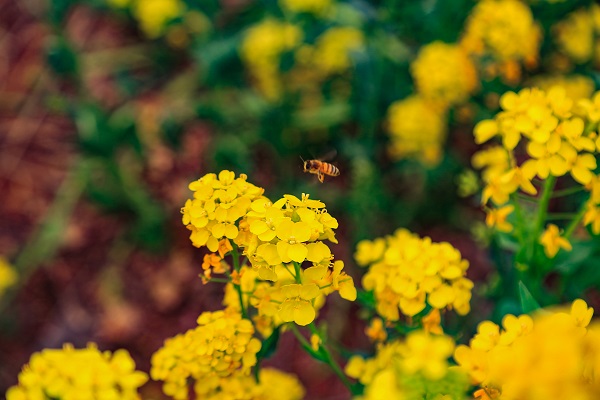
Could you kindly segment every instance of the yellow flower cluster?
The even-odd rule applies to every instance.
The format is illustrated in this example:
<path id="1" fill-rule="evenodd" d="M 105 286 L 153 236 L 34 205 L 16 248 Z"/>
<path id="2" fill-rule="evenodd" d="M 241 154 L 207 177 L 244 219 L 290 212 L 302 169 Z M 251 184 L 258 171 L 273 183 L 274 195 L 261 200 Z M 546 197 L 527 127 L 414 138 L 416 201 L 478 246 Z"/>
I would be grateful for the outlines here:
<path id="1" fill-rule="evenodd" d="M 438 41 L 422 46 L 417 57 L 411 65 L 411 71 L 418 93 L 423 97 L 435 103 L 439 103 L 447 107 L 465 102 L 478 86 L 478 79 L 475 66 L 461 47 L 454 44 L 449 44 Z"/>
<path id="2" fill-rule="evenodd" d="M 392 158 L 397 159 L 412 157 L 427 165 L 437 165 L 441 159 L 443 146 L 447 132 L 446 118 L 445 111 L 425 100 L 422 96 L 413 95 L 391 104 L 388 110 L 386 123 L 391 142 L 389 148 L 389 152 Z M 427 121 L 426 125 L 422 121 Z"/>
<path id="3" fill-rule="evenodd" d="M 7 289 L 16 283 L 18 278 L 17 274 L 12 267 L 4 257 L 0 256 L 0 300 Z"/>
<path id="4" fill-rule="evenodd" d="M 133 8 L 133 14 L 138 21 L 143 32 L 150 38 L 154 38 L 158 37 L 164 32 L 165 28 L 169 22 L 183 15 L 186 9 L 185 4 L 179 0 L 137 0 Z"/>
<path id="5" fill-rule="evenodd" d="M 322 16 L 328 12 L 332 8 L 333 4 L 333 0 L 279 0 L 281 7 L 295 13 L 310 13 L 318 16 Z"/>
<path id="6" fill-rule="evenodd" d="M 360 51 L 364 46 L 365 39 L 361 30 L 351 27 L 334 27 L 329 29 L 319 36 L 315 43 L 311 58 L 311 64 L 320 71 L 325 76 L 342 73 L 349 69 L 352 65 L 351 54 L 354 51 Z"/>
<path id="7" fill-rule="evenodd" d="M 229 377 L 235 380 L 240 376 L 249 376 L 251 368 L 257 363 L 256 354 L 261 349 L 261 344 L 259 340 L 253 337 L 255 331 L 251 321 L 242 318 L 240 314 L 232 310 L 205 312 L 197 319 L 198 327 L 166 340 L 164 346 L 155 353 L 152 358 L 151 376 L 155 380 L 165 381 L 163 388 L 164 393 L 176 399 L 188 399 L 188 378 L 195 379 L 194 389 L 199 398 L 207 398 L 223 390 L 221 385 L 229 383 Z"/>
<path id="8" fill-rule="evenodd" d="M 530 181 L 536 176 L 546 180 L 549 176 L 559 177 L 569 173 L 575 181 L 591 190 L 597 177 L 594 172 L 597 166 L 595 155 L 600 150 L 597 131 L 600 118 L 600 93 L 595 94 L 593 99 L 582 99 L 576 102 L 569 98 L 562 87 L 554 87 L 547 92 L 535 88 L 522 90 L 518 93 L 508 92 L 499 99 L 502 110 L 493 120 L 485 120 L 478 123 L 474 130 L 476 143 L 483 143 L 495 137 L 501 139 L 503 147 L 493 147 L 475 155 L 473 159 L 473 165 L 478 168 L 484 168 L 483 177 L 485 186 L 481 200 L 485 205 L 490 200 L 500 209 L 487 211 L 496 214 L 488 218 L 488 225 L 498 227 L 499 230 L 509 231 L 513 228 L 505 223 L 507 217 L 514 209 L 506 205 L 512 194 L 520 190 L 530 195 L 535 195 L 537 190 Z M 516 162 L 518 151 L 524 151 L 528 157 L 519 166 Z M 593 223 L 592 210 L 585 223 Z M 547 255 L 556 253 L 546 246 Z M 560 247 L 571 247 L 566 244 Z"/>
<path id="9" fill-rule="evenodd" d="M 470 346 L 458 345 L 454 356 L 461 368 L 468 372 L 473 383 L 481 387 L 474 395 L 483 399 L 498 398 L 505 400 L 528 399 L 533 400 L 553 398 L 558 399 L 597 399 L 600 395 L 600 325 L 594 323 L 586 330 L 594 311 L 582 300 L 578 299 L 572 303 L 570 312 L 564 310 L 539 312 L 532 318 L 526 315 L 519 316 L 507 315 L 502 322 L 502 329 L 497 325 L 489 321 L 482 322 L 478 327 L 477 333 L 470 342 Z"/>
<path id="10" fill-rule="evenodd" d="M 568 76 L 562 75 L 537 75 L 533 78 L 528 86 L 533 87 L 537 87 L 547 93 L 552 87 L 557 86 L 564 88 L 567 97 L 576 102 L 577 101 L 583 99 L 588 99 L 593 95 L 595 87 L 594 81 L 590 78 L 586 76 L 573 74 Z"/>
<path id="11" fill-rule="evenodd" d="M 579 9 L 567 15 L 565 19 L 557 23 L 553 28 L 555 40 L 561 51 L 565 54 L 577 64 L 581 64 L 590 61 L 595 57 L 597 63 L 600 59 L 600 43 L 598 40 L 600 37 L 600 6 L 594 4 L 589 9 L 585 8 Z"/>
<path id="12" fill-rule="evenodd" d="M 397 340 L 383 345 L 378 348 L 375 357 L 366 360 L 359 356 L 353 356 L 346 367 L 346 374 L 357 379 L 366 386 L 363 399 L 370 400 L 389 398 L 406 400 L 429 399 L 465 399 L 468 386 L 467 378 L 465 374 L 449 368 L 447 360 L 454 350 L 454 342 L 450 337 L 430 335 L 422 331 L 414 331 L 409 333 L 405 341 Z"/>
<path id="13" fill-rule="evenodd" d="M 279 70 L 279 65 L 282 54 L 293 49 L 301 42 L 303 34 L 300 28 L 291 24 L 282 22 L 272 19 L 265 19 L 252 27 L 247 31 L 240 50 L 241 56 L 243 60 L 247 65 L 258 89 L 268 100 L 278 100 L 282 91 L 282 79 Z"/>
<path id="14" fill-rule="evenodd" d="M 364 266 L 370 264 L 368 272 L 363 276 L 363 287 L 367 290 L 373 291 L 377 304 L 376 308 L 378 313 L 387 320 L 395 321 L 400 318 L 399 312 L 409 317 L 415 316 L 429 306 L 435 309 L 454 308 L 458 314 L 464 315 L 470 311 L 470 301 L 473 284 L 465 275 L 468 267 L 468 261 L 462 259 L 459 251 L 446 242 L 433 243 L 429 237 L 421 238 L 403 229 L 399 229 L 391 236 L 385 237 L 386 245 L 382 248 L 380 241 L 371 242 L 365 241 L 359 243 L 355 258 L 360 265 Z M 366 256 L 365 252 L 377 253 L 378 258 Z M 362 262 L 366 259 L 370 259 L 367 264 Z"/>
<path id="15" fill-rule="evenodd" d="M 50 399 L 73 400 L 88 399 L 92 400 L 111 399 L 134 400 L 140 399 L 136 390 L 147 381 L 147 374 L 135 370 L 135 364 L 126 350 L 118 350 L 114 353 L 106 352 L 100 352 L 95 345 L 90 344 L 84 349 L 74 349 L 71 345 L 66 345 L 61 349 L 45 349 L 38 353 L 34 353 L 19 375 L 19 384 L 8 389 L 6 396 L 6 400 L 39 400 Z"/>
<path id="16" fill-rule="evenodd" d="M 515 70 L 518 66 L 518 62 L 524 61 L 530 64 L 537 63 L 539 45 L 542 37 L 541 29 L 535 22 L 530 8 L 522 2 L 517 0 L 482 0 L 475 5 L 467 21 L 460 44 L 468 53 L 483 58 L 491 56 L 499 66 L 501 74 L 511 82 L 520 72 Z"/>
<path id="17" fill-rule="evenodd" d="M 261 196 L 264 190 L 246 181 L 247 177 L 242 173 L 237 179 L 234 172 L 223 170 L 218 175 L 210 173 L 190 184 L 189 188 L 194 192 L 194 199 L 188 199 L 181 211 L 183 215 L 183 223 L 191 232 L 190 238 L 194 246 L 199 247 L 206 246 L 210 251 L 215 252 L 219 249 L 219 241 L 224 238 L 235 240 L 238 236 L 239 230 L 236 224 L 241 218 L 245 216 L 250 207 L 251 202 Z"/>

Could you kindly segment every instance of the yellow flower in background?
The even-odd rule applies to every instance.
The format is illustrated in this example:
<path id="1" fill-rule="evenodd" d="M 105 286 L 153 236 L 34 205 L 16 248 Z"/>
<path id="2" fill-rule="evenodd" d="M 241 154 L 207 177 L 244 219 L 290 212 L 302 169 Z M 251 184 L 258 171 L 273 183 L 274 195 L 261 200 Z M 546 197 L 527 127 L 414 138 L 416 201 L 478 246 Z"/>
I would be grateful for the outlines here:
<path id="1" fill-rule="evenodd" d="M 0 256 L 0 300 L 7 289 L 13 285 L 17 282 L 18 276 L 16 272 L 12 266 L 4 257 Z"/>
<path id="2" fill-rule="evenodd" d="M 585 226 L 590 225 L 593 233 L 596 234 L 600 234 L 600 208 L 597 203 L 594 203 L 591 199 L 587 204 L 587 208 L 583 218 L 583 223 Z"/>
<path id="3" fill-rule="evenodd" d="M 537 87 L 544 91 L 548 92 L 552 87 L 557 86 L 564 88 L 566 96 L 570 99 L 575 102 L 582 99 L 588 99 L 593 95 L 595 87 L 594 81 L 589 77 L 581 75 L 536 75 L 531 80 L 528 86 L 533 87 Z"/>
<path id="4" fill-rule="evenodd" d="M 258 90 L 268 99 L 273 101 L 279 99 L 283 90 L 282 78 L 279 69 L 280 58 L 285 52 L 290 51 L 300 44 L 303 35 L 301 29 L 294 25 L 272 19 L 265 19 L 247 30 L 240 51 L 240 56 L 249 69 Z"/>
<path id="5" fill-rule="evenodd" d="M 184 333 L 166 340 L 164 346 L 157 351 L 152 357 L 151 377 L 155 380 L 164 381 L 163 388 L 164 393 L 177 399 L 188 399 L 188 379 L 192 378 L 195 382 L 195 391 L 200 398 L 208 397 L 210 393 L 219 391 L 222 379 L 234 376 L 250 376 L 250 369 L 257 363 L 256 354 L 261 349 L 261 342 L 253 336 L 255 330 L 250 320 L 243 319 L 239 313 L 230 309 L 225 311 L 207 312 L 201 314 L 197 321 L 199 326 Z"/>
<path id="6" fill-rule="evenodd" d="M 595 30 L 593 16 L 591 10 L 582 8 L 567 15 L 565 19 L 557 23 L 553 28 L 553 32 L 556 42 L 561 50 L 572 59 L 574 63 L 581 64 L 591 60 L 595 49 Z"/>
<path id="7" fill-rule="evenodd" d="M 502 393 L 502 399 L 530 399 L 534 400 L 547 398 L 568 399 L 596 399 L 600 391 L 600 381 L 597 372 L 600 367 L 599 325 L 590 322 L 593 312 L 582 299 L 576 299 L 569 309 L 558 308 L 541 311 L 531 317 L 527 315 L 516 316 L 510 315 L 505 316 L 502 322 L 502 328 L 487 320 L 479 325 L 477 333 L 468 346 L 457 346 L 454 356 L 460 367 L 469 374 L 473 382 L 494 398 L 495 394 Z"/>
<path id="8" fill-rule="evenodd" d="M 354 258 L 359 266 L 363 267 L 374 262 L 378 261 L 382 258 L 386 248 L 386 240 L 383 238 L 378 238 L 372 241 L 368 240 L 364 240 L 360 241 L 357 245 L 355 255 L 354 253 Z"/>
<path id="9" fill-rule="evenodd" d="M 140 399 L 137 389 L 145 383 L 148 379 L 146 374 L 135 370 L 135 364 L 127 351 L 123 350 L 118 350 L 113 353 L 109 352 L 100 352 L 94 344 L 90 344 L 84 349 L 75 349 L 70 345 L 66 345 L 61 349 L 46 349 L 32 355 L 29 362 L 19 375 L 19 385 L 9 388 L 6 394 L 6 400 L 12 400 L 45 399 L 49 398 L 64 399 L 112 399 L 135 400 Z"/>
<path id="10" fill-rule="evenodd" d="M 454 44 L 448 44 L 440 41 L 436 41 L 426 45 L 421 48 L 417 57 L 412 63 L 410 67 L 417 91 L 422 97 L 433 102 L 437 102 L 447 107 L 465 102 L 478 86 L 478 80 L 475 67 L 462 48 Z"/>
<path id="11" fill-rule="evenodd" d="M 238 373 L 222 378 L 209 378 L 195 384 L 194 389 L 199 399 L 208 400 L 220 400 L 224 399 L 247 400 L 299 400 L 303 399 L 305 395 L 305 391 L 302 385 L 296 376 L 273 368 L 266 368 L 262 367 L 259 372 L 257 382 L 256 377 Z"/>
<path id="12" fill-rule="evenodd" d="M 466 23 L 460 44 L 468 54 L 482 55 L 490 55 L 498 61 L 520 60 L 533 61 L 537 60 L 539 47 L 541 39 L 541 30 L 535 22 L 530 8 L 521 1 L 513 0 L 482 0 L 475 5 Z"/>
<path id="13" fill-rule="evenodd" d="M 190 239 L 195 247 L 206 246 L 211 252 L 224 251 L 229 248 L 221 239 L 237 239 L 239 232 L 237 224 L 244 217 L 250 208 L 251 202 L 261 196 L 264 190 L 246 181 L 247 177 L 242 173 L 237 179 L 234 172 L 223 170 L 218 175 L 210 173 L 189 184 L 189 188 L 194 192 L 194 198 L 187 200 L 185 206 L 181 209 L 183 223 L 191 232 Z"/>
<path id="14" fill-rule="evenodd" d="M 135 0 L 132 11 L 134 16 L 139 22 L 141 30 L 151 39 L 159 37 L 165 30 L 168 23 L 177 18 L 183 15 L 186 9 L 185 4 L 179 0 Z"/>
<path id="15" fill-rule="evenodd" d="M 558 252 L 561 248 L 571 252 L 572 247 L 568 240 L 560 236 L 560 232 L 558 227 L 553 224 L 549 224 L 546 229 L 542 234 L 539 241 L 543 245 L 545 253 L 549 258 L 553 258 Z"/>
<path id="16" fill-rule="evenodd" d="M 409 333 L 404 341 L 396 340 L 379 346 L 374 357 L 370 359 L 364 359 L 358 356 L 353 356 L 346 366 L 346 373 L 365 385 L 364 399 L 370 399 L 374 400 L 387 398 L 402 399 L 464 399 L 469 386 L 467 382 L 466 373 L 449 368 L 447 360 L 454 350 L 454 343 L 451 337 L 430 335 L 422 331 L 414 331 Z"/>
<path id="17" fill-rule="evenodd" d="M 508 222 L 507 218 L 514 210 L 514 206 L 510 205 L 495 209 L 491 209 L 487 212 L 486 219 L 486 225 L 489 227 L 495 227 L 498 231 L 503 232 L 511 232 L 513 229 L 513 225 Z"/>
<path id="18" fill-rule="evenodd" d="M 388 336 L 386 331 L 384 321 L 380 318 L 373 318 L 370 323 L 365 329 L 365 333 L 370 340 L 374 342 L 385 342 Z"/>
<path id="19" fill-rule="evenodd" d="M 352 65 L 351 57 L 351 53 L 355 51 L 359 51 L 365 46 L 365 40 L 362 31 L 356 28 L 350 27 L 334 27 L 329 29 L 319 36 L 316 41 L 312 50 L 310 64 L 322 72 L 325 76 L 342 73 L 349 69 Z"/>
<path id="20" fill-rule="evenodd" d="M 295 13 L 310 13 L 318 16 L 322 16 L 328 12 L 332 8 L 333 4 L 333 0 L 279 0 L 280 5 L 285 9 L 289 10 Z"/>
<path id="21" fill-rule="evenodd" d="M 402 100 L 392 103 L 388 109 L 386 126 L 390 139 L 390 146 L 388 150 L 393 159 L 414 158 L 429 166 L 436 166 L 440 161 L 443 154 L 443 148 L 447 132 L 446 114 L 418 95 L 413 95 Z"/>
<path id="22" fill-rule="evenodd" d="M 387 320 L 395 321 L 400 318 L 400 312 L 409 318 L 423 311 L 427 304 L 436 309 L 454 308 L 462 316 L 470 311 L 471 290 L 473 283 L 465 277 L 469 262 L 461 258 L 460 252 L 447 243 L 433 243 L 430 238 L 421 238 L 403 229 L 398 229 L 394 235 L 386 237 L 387 246 L 383 259 L 370 265 L 368 271 L 363 277 L 363 287 L 374 292 L 377 313 Z"/>

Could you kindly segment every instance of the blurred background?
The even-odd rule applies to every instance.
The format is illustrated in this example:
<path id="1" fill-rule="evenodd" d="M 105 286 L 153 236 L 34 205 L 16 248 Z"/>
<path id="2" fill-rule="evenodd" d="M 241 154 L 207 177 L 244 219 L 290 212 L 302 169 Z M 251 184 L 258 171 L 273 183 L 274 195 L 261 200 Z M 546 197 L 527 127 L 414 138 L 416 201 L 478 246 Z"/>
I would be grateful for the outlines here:
<path id="1" fill-rule="evenodd" d="M 388 235 L 401 226 L 456 246 L 471 263 L 469 277 L 477 282 L 472 315 L 462 322 L 472 327 L 495 309 L 510 310 L 515 303 L 493 304 L 493 276 L 478 197 L 479 178 L 471 169 L 471 157 L 477 148 L 471 135 L 474 123 L 497 113 L 500 94 L 530 86 L 563 85 L 573 99 L 592 96 L 600 81 L 600 13 L 593 1 L 441 0 L 404 1 L 398 0 L 0 0 L 0 256 L 0 394 L 17 382 L 17 374 L 33 352 L 71 342 L 78 348 L 93 340 L 102 350 L 128 349 L 142 370 L 148 371 L 151 354 L 168 338 L 193 327 L 201 311 L 221 309 L 222 285 L 215 283 L 204 285 L 198 277 L 204 252 L 191 246 L 179 211 L 190 194 L 187 185 L 202 175 L 226 169 L 245 174 L 273 200 L 287 193 L 321 199 L 340 223 L 335 253 L 358 283 L 362 273 L 351 258 L 357 241 Z M 311 399 L 348 398 L 344 388 L 285 335 L 271 364 L 299 375 Z M 335 340 L 352 349 L 369 350 L 360 316 L 349 303 L 332 301 L 321 314 Z M 303 160 L 325 157 L 342 171 L 338 178 L 326 177 L 324 184 L 302 170 Z M 162 399 L 160 384 L 150 383 L 143 388 L 143 399 Z"/>

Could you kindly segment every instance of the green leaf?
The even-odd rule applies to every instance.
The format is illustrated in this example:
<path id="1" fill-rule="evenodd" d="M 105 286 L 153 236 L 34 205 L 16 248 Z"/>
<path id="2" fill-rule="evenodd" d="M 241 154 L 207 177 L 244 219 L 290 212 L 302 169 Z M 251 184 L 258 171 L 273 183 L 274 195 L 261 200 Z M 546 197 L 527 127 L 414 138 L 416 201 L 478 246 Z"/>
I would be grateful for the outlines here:
<path id="1" fill-rule="evenodd" d="M 519 289 L 519 296 L 520 298 L 522 311 L 525 313 L 530 313 L 541 308 L 539 304 L 533 297 L 530 292 L 527 288 L 520 280 L 518 285 Z"/>
<path id="2" fill-rule="evenodd" d="M 270 357 L 275 351 L 277 347 L 280 336 L 280 326 L 273 330 L 272 334 L 264 341 L 263 340 L 262 346 L 260 350 L 257 354 L 257 358 L 260 360 Z"/>

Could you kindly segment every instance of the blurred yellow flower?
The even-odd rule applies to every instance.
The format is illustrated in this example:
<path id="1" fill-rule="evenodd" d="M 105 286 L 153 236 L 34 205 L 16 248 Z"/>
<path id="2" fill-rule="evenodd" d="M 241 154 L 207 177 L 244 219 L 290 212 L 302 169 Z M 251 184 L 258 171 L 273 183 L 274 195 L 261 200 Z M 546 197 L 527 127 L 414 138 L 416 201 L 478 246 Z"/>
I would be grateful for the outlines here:
<path id="1" fill-rule="evenodd" d="M 333 4 L 333 0 L 279 0 L 280 5 L 285 9 L 289 10 L 295 13 L 310 13 L 318 16 L 322 16 L 328 12 L 331 8 Z"/>
<path id="2" fill-rule="evenodd" d="M 545 253 L 549 258 L 553 258 L 558 252 L 561 248 L 571 252 L 572 247 L 568 240 L 560 236 L 559 228 L 553 224 L 549 224 L 546 229 L 542 234 L 539 241 L 543 245 Z"/>
<path id="3" fill-rule="evenodd" d="M 352 51 L 360 51 L 364 46 L 365 39 L 361 30 L 351 27 L 334 27 L 329 29 L 319 36 L 316 41 L 312 51 L 310 64 L 327 76 L 344 72 L 352 66 L 351 57 Z"/>
<path id="4" fill-rule="evenodd" d="M 390 146 L 388 150 L 392 158 L 396 159 L 409 158 L 415 158 L 426 165 L 433 166 L 437 165 L 442 158 L 444 142 L 446 138 L 447 128 L 446 114 L 418 95 L 413 95 L 391 104 L 387 114 L 387 130 L 390 136 Z"/>
<path id="5" fill-rule="evenodd" d="M 454 343 L 451 337 L 430 335 L 422 331 L 414 331 L 409 333 L 404 341 L 396 340 L 379 346 L 374 357 L 366 360 L 358 356 L 353 356 L 349 361 L 345 370 L 350 377 L 357 378 L 359 382 L 365 385 L 364 399 L 373 400 L 389 398 L 400 399 L 464 399 L 469 386 L 464 372 L 449 368 L 447 360 L 454 350 Z"/>
<path id="6" fill-rule="evenodd" d="M 553 33 L 556 41 L 560 49 L 566 54 L 577 64 L 581 64 L 591 60 L 595 49 L 595 30 L 593 16 L 590 9 L 581 8 L 567 15 L 565 19 L 557 23 L 553 28 Z"/>
<path id="7" fill-rule="evenodd" d="M 240 51 L 241 58 L 246 64 L 255 82 L 257 89 L 268 99 L 274 101 L 279 99 L 283 90 L 282 78 L 279 70 L 280 58 L 285 52 L 290 51 L 300 44 L 303 34 L 300 28 L 294 25 L 272 19 L 265 19 L 247 30 Z"/>
<path id="8" fill-rule="evenodd" d="M 507 221 L 507 217 L 514 211 L 514 206 L 508 205 L 497 209 L 491 209 L 487 212 L 486 219 L 486 225 L 489 227 L 493 227 L 501 232 L 511 232 L 513 229 L 513 225 Z"/>
<path id="9" fill-rule="evenodd" d="M 147 37 L 152 39 L 158 37 L 164 32 L 166 27 L 169 22 L 183 15 L 186 9 L 185 4 L 179 0 L 136 0 L 132 10 L 134 17 L 138 20 L 140 27 Z"/>
<path id="10" fill-rule="evenodd" d="M 422 97 L 434 103 L 438 102 L 446 107 L 452 106 L 466 101 L 479 85 L 475 67 L 463 49 L 456 45 L 436 41 L 426 45 L 421 48 L 417 57 L 412 63 L 410 67 L 417 91 Z"/>
<path id="11" fill-rule="evenodd" d="M 66 345 L 61 349 L 46 349 L 32 355 L 29 362 L 19 375 L 19 385 L 9 388 L 6 394 L 6 400 L 21 400 L 54 398 L 59 399 L 112 399 L 135 400 L 140 399 L 137 389 L 145 383 L 148 379 L 146 374 L 135 370 L 135 363 L 126 350 L 118 350 L 113 353 L 109 352 L 100 352 L 94 344 L 88 344 L 86 349 L 75 349 L 70 345 Z"/>
<path id="12" fill-rule="evenodd" d="M 0 256 L 0 300 L 7 289 L 13 285 L 17 282 L 18 276 L 12 265 L 8 262 L 6 258 Z"/>

